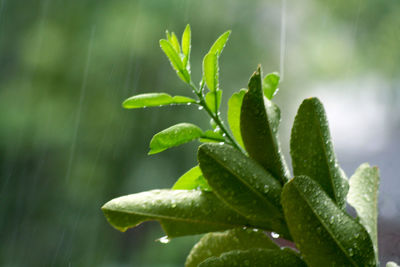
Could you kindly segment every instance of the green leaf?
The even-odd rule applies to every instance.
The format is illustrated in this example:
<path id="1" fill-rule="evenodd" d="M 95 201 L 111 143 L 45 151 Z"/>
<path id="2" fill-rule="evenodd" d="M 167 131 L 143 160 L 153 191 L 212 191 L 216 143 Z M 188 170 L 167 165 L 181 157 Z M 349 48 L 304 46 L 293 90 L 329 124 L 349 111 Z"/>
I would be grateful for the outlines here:
<path id="1" fill-rule="evenodd" d="M 194 140 L 199 138 L 203 135 L 203 131 L 197 126 L 189 123 L 181 123 L 170 127 L 154 135 L 150 143 L 150 148 L 149 155 L 158 153 L 163 151 L 169 148 L 177 146 Z"/>
<path id="2" fill-rule="evenodd" d="M 190 83 L 190 75 L 187 69 L 183 67 L 183 64 L 181 59 L 179 55 L 176 51 L 175 49 L 169 41 L 163 39 L 161 40 L 160 41 L 160 46 L 168 58 L 172 66 L 175 70 L 180 78 L 186 83 Z"/>
<path id="3" fill-rule="evenodd" d="M 363 226 L 345 212 L 338 207 L 335 203 L 315 181 L 306 176 L 297 176 L 285 185 L 282 192 L 282 203 L 288 225 L 293 238 L 298 248 L 309 266 L 376 266 L 377 263 L 374 254 L 374 250 L 372 242 L 368 233 Z"/>
<path id="4" fill-rule="evenodd" d="M 227 31 L 221 35 L 214 43 L 210 49 L 209 53 L 216 55 L 219 57 L 223 50 L 230 35 L 231 31 Z"/>
<path id="5" fill-rule="evenodd" d="M 114 199 L 106 203 L 102 208 L 105 215 L 110 224 L 118 230 L 123 232 L 130 228 L 135 227 L 146 221 L 159 221 L 167 235 L 171 238 L 181 236 L 199 234 L 208 232 L 219 231 L 249 225 L 249 221 L 230 209 L 215 197 L 214 193 L 198 190 L 165 190 L 153 190 L 125 196 Z"/>
<path id="6" fill-rule="evenodd" d="M 267 99 L 263 96 L 261 78 L 261 67 L 259 66 L 257 70 L 251 77 L 248 85 L 249 89 L 244 96 L 241 109 L 240 122 L 241 135 L 246 149 L 251 157 L 259 163 L 268 171 L 281 182 L 282 185 L 288 181 L 290 176 L 286 163 L 281 152 L 280 144 L 278 138 L 278 128 L 280 121 L 280 110 L 275 104 Z"/>
<path id="7" fill-rule="evenodd" d="M 182 36 L 182 52 L 184 56 L 183 63 L 183 64 L 185 68 L 188 64 L 190 58 L 191 44 L 191 32 L 190 25 L 188 24 L 185 29 Z"/>
<path id="8" fill-rule="evenodd" d="M 193 167 L 179 178 L 172 188 L 174 190 L 189 190 L 198 189 L 207 191 L 211 191 L 211 189 L 206 180 L 202 174 L 200 167 L 198 165 L 194 167 Z"/>
<path id="9" fill-rule="evenodd" d="M 280 77 L 278 73 L 274 72 L 275 73 L 270 73 L 266 75 L 263 81 L 263 90 L 265 97 L 267 97 L 270 101 L 279 89 L 278 87 L 279 85 Z"/>
<path id="10" fill-rule="evenodd" d="M 361 223 L 366 229 L 370 235 L 375 249 L 376 257 L 378 256 L 377 225 L 378 213 L 378 194 L 380 177 L 379 179 L 379 171 L 377 167 L 371 167 L 368 163 L 364 163 L 358 168 L 349 181 L 350 187 L 347 197 L 348 203 L 355 208 Z"/>
<path id="11" fill-rule="evenodd" d="M 390 261 L 388 263 L 387 261 L 386 267 L 399 267 L 399 265 L 394 262 Z"/>
<path id="12" fill-rule="evenodd" d="M 187 97 L 181 96 L 176 96 L 172 97 L 171 95 L 164 93 L 147 93 L 133 96 L 127 99 L 123 102 L 122 106 L 127 109 L 141 108 L 158 106 L 162 106 L 176 104 L 186 104 L 195 103 L 195 100 Z"/>
<path id="13" fill-rule="evenodd" d="M 213 144 L 212 143 L 200 145 L 198 152 L 198 160 L 203 174 L 216 195 L 231 208 L 247 218 L 249 218 L 263 229 L 277 232 L 285 237 L 290 238 L 284 220 L 280 200 L 281 187 L 278 181 L 253 160 L 245 156 L 239 151 L 228 145 Z"/>
<path id="14" fill-rule="evenodd" d="M 173 32 L 172 31 L 171 36 L 170 42 L 173 47 L 178 54 L 179 55 L 181 51 L 180 46 L 179 41 L 175 33 Z"/>
<path id="15" fill-rule="evenodd" d="M 219 74 L 218 59 L 216 54 L 209 53 L 204 57 L 203 62 L 203 76 L 206 84 L 210 91 L 212 92 L 216 91 L 219 86 L 218 82 L 219 84 L 218 78 Z"/>
<path id="16" fill-rule="evenodd" d="M 218 233 L 209 233 L 203 236 L 197 244 L 192 249 L 185 263 L 185 267 L 197 267 L 202 262 L 208 258 L 215 256 L 215 257 L 219 257 L 222 253 L 234 250 L 245 250 L 255 248 L 280 249 L 264 232 L 254 229 L 247 228 L 247 229 L 237 228 Z"/>
<path id="17" fill-rule="evenodd" d="M 337 162 L 332 143 L 327 118 L 322 103 L 316 98 L 308 98 L 303 101 L 299 108 L 295 118 L 291 134 L 290 149 L 294 174 L 296 176 L 305 175 L 316 181 L 335 202 L 343 209 L 345 208 L 345 200 L 348 190 L 348 183 L 344 173 L 340 168 Z"/>
<path id="18" fill-rule="evenodd" d="M 219 257 L 213 257 L 209 258 L 200 264 L 199 267 L 219 267 L 234 266 L 277 267 L 305 267 L 307 266 L 295 252 L 290 249 L 286 248 L 281 250 L 272 249 L 252 248 L 254 249 L 242 250 L 236 250 L 224 253 Z"/>
<path id="19" fill-rule="evenodd" d="M 243 98 L 245 94 L 247 91 L 247 89 L 242 89 L 238 92 L 234 93 L 231 97 L 228 102 L 228 115 L 227 113 L 228 121 L 229 125 L 233 135 L 239 144 L 240 145 L 244 148 L 243 140 L 242 139 L 240 129 L 240 117 L 241 109 Z"/>
<path id="20" fill-rule="evenodd" d="M 209 92 L 207 93 L 205 97 L 206 103 L 207 105 L 213 113 L 217 113 L 219 109 L 221 103 L 222 95 L 222 90 L 215 90 L 217 91 Z"/>
<path id="21" fill-rule="evenodd" d="M 207 130 L 209 131 L 205 131 L 200 139 L 200 142 L 224 142 L 225 140 L 225 138 L 218 132 L 213 131 L 211 130 Z"/>

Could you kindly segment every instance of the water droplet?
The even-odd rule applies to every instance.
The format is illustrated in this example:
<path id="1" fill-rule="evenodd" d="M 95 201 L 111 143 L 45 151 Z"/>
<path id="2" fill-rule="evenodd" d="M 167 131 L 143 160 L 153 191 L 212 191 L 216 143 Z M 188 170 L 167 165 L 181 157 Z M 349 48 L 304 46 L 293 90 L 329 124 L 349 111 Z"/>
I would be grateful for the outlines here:
<path id="1" fill-rule="evenodd" d="M 272 232 L 271 233 L 272 238 L 276 238 L 274 239 L 279 238 L 280 235 L 278 233 Z"/>
<path id="2" fill-rule="evenodd" d="M 200 106 L 199 105 L 198 110 L 203 110 L 203 106 Z"/>
<path id="3" fill-rule="evenodd" d="M 190 103 L 185 104 L 188 106 L 189 106 L 193 103 L 188 102 Z"/>
<path id="4" fill-rule="evenodd" d="M 170 240 L 168 236 L 163 236 L 165 237 L 162 237 L 156 240 L 158 242 L 163 243 L 161 244 L 166 244 L 170 242 Z"/>

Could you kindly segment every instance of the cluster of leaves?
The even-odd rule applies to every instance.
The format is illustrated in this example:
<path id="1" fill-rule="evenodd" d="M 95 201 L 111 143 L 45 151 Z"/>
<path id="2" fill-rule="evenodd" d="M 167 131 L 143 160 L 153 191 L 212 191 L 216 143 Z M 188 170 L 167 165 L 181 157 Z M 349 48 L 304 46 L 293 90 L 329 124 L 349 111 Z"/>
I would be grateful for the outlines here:
<path id="1" fill-rule="evenodd" d="M 184 96 L 174 96 L 164 93 L 153 93 L 137 95 L 127 99 L 122 105 L 126 108 L 138 108 L 179 104 L 198 105 L 211 116 L 211 129 L 204 131 L 197 126 L 189 123 L 180 123 L 158 133 L 151 139 L 149 155 L 195 140 L 205 143 L 198 148 L 198 164 L 180 177 L 171 189 L 154 190 L 116 198 L 105 204 L 102 209 L 110 225 L 123 232 L 148 220 L 158 220 L 169 238 L 206 233 L 193 248 L 186 262 L 186 266 L 378 266 L 377 231 L 377 204 L 379 180 L 378 168 L 362 164 L 348 182 L 336 159 L 323 106 L 317 98 L 310 98 L 303 101 L 296 116 L 292 130 L 290 145 L 294 177 L 292 178 L 280 148 L 278 137 L 280 114 L 278 106 L 271 101 L 278 90 L 279 75 L 274 72 L 263 77 L 260 66 L 249 80 L 248 89 L 242 89 L 231 96 L 228 105 L 229 132 L 221 119 L 219 110 L 222 93 L 219 83 L 219 58 L 230 34 L 229 30 L 220 36 L 203 59 L 203 73 L 199 88 L 192 82 L 190 69 L 191 31 L 188 24 L 183 34 L 181 44 L 173 32 L 167 32 L 167 39 L 160 41 L 160 45 L 180 79 L 188 84 L 198 99 L 194 99 Z M 296 249 L 279 247 L 265 232 L 270 231 L 274 238 L 279 237 L 294 242 Z M 358 217 L 354 218 L 346 212 L 346 201 L 356 209 Z"/>

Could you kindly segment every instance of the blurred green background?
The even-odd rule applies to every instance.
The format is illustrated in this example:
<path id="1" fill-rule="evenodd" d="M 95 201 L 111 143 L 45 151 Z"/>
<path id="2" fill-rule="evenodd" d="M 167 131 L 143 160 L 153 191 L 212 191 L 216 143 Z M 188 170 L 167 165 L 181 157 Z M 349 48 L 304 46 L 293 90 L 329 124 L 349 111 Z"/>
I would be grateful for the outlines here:
<path id="1" fill-rule="evenodd" d="M 388 260 L 400 261 L 400 181 L 399 177 L 400 139 L 400 2 L 396 0 L 345 0 L 330 1 L 310 0 L 230 1 L 154 0 L 109 1 L 47 0 L 38 1 L 16 0 L 0 0 L 0 266 L 182 266 L 186 255 L 199 236 L 174 239 L 167 245 L 154 241 L 164 234 L 156 222 L 144 224 L 123 234 L 110 227 L 99 209 L 107 201 L 118 196 L 158 188 L 169 188 L 179 176 L 196 164 L 196 143 L 172 149 L 157 155 L 147 156 L 148 144 L 153 134 L 178 122 L 195 122 L 204 129 L 209 128 L 207 115 L 191 107 L 169 107 L 161 109 L 123 110 L 120 103 L 133 94 L 148 92 L 165 92 L 190 96 L 190 90 L 177 78 L 157 43 L 167 28 L 180 34 L 188 22 L 192 28 L 192 72 L 196 81 L 201 77 L 201 59 L 217 36 L 229 28 L 233 32 L 221 58 L 221 86 L 224 91 L 222 111 L 226 111 L 226 102 L 231 93 L 245 86 L 249 77 L 260 62 L 265 72 L 280 71 L 283 79 L 276 101 L 282 109 L 281 135 L 284 152 L 288 155 L 289 133 L 297 107 L 305 97 L 318 96 L 325 104 L 339 161 L 349 177 L 360 163 L 367 161 L 379 166 L 382 173 L 379 220 L 380 256 L 383 264 Z"/>

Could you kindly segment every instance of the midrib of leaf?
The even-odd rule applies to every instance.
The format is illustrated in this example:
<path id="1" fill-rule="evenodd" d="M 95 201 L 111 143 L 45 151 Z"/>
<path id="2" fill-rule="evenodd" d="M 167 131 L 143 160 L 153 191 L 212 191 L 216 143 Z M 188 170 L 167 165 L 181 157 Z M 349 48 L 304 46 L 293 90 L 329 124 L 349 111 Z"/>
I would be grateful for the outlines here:
<path id="1" fill-rule="evenodd" d="M 346 253 L 346 249 L 341 246 L 339 242 L 332 233 L 327 226 L 320 217 L 314 210 L 308 200 L 300 189 L 299 191 L 296 185 L 296 190 L 303 198 L 312 212 L 316 217 L 320 223 L 321 224 L 323 225 L 325 230 L 330 234 L 331 238 L 335 243 L 341 250 L 347 258 L 351 261 L 353 265 L 357 267 L 358 266 L 350 256 Z"/>

